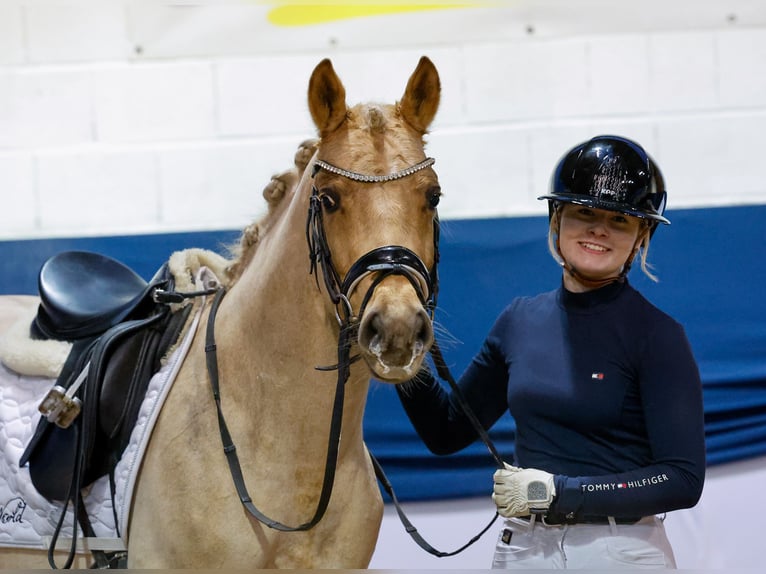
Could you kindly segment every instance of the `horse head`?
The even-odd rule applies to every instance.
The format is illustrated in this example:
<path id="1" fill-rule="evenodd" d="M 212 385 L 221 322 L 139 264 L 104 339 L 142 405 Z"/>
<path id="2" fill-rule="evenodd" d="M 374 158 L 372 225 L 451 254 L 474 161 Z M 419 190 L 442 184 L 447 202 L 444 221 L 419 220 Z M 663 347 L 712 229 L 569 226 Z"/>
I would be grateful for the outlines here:
<path id="1" fill-rule="evenodd" d="M 361 354 L 375 377 L 383 381 L 397 383 L 414 377 L 433 342 L 432 312 L 436 302 L 438 249 L 438 218 L 436 209 L 441 193 L 437 175 L 431 167 L 435 161 L 424 154 L 424 137 L 437 111 L 440 97 L 440 82 L 436 67 L 424 56 L 409 79 L 402 97 L 396 104 L 359 104 L 348 108 L 344 87 L 328 59 L 321 61 L 311 76 L 308 93 L 309 109 L 320 138 L 312 164 L 308 166 L 313 188 L 307 229 L 313 269 L 324 276 L 324 285 L 334 303 L 341 330 L 353 331 Z"/>

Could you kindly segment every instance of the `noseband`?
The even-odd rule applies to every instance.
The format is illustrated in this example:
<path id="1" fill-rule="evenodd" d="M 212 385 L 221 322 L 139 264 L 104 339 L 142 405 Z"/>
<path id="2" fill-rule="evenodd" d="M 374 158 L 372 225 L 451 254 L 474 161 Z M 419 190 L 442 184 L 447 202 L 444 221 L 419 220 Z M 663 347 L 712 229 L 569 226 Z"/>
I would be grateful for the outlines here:
<path id="1" fill-rule="evenodd" d="M 406 277 L 412 285 L 429 316 L 433 317 L 438 292 L 439 228 L 438 216 L 434 217 L 433 229 L 434 251 L 434 264 L 430 271 L 418 256 L 408 248 L 396 245 L 389 245 L 376 248 L 361 256 L 350 268 L 342 280 L 334 264 L 324 228 L 322 198 L 316 186 L 312 185 L 312 192 L 308 213 L 306 232 L 311 266 L 310 273 L 314 275 L 319 283 L 317 267 L 321 267 L 324 282 L 328 295 L 336 307 L 336 316 L 342 329 L 358 324 L 376 287 L 389 276 L 398 275 Z M 417 164 L 388 175 L 371 175 L 354 172 L 339 168 L 322 160 L 315 160 L 312 178 L 321 170 L 361 183 L 383 183 L 407 177 L 434 164 L 435 158 L 427 158 Z M 354 314 L 350 301 L 351 296 L 363 279 L 371 275 L 375 276 L 361 303 L 358 313 Z"/>

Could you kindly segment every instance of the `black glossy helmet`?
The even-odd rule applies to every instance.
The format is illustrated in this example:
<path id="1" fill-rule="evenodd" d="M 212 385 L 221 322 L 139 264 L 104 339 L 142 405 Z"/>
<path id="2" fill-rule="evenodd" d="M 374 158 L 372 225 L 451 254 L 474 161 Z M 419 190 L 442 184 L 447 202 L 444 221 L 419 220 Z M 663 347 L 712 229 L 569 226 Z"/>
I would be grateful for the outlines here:
<path id="1" fill-rule="evenodd" d="M 578 145 L 565 154 L 558 163 L 551 178 L 549 194 L 537 198 L 549 200 L 550 207 L 559 202 L 580 204 L 599 209 L 614 211 L 649 220 L 654 229 L 658 223 L 669 224 L 669 220 L 663 217 L 666 201 L 664 182 L 659 168 L 640 145 L 628 139 L 618 136 L 602 135 Z"/>

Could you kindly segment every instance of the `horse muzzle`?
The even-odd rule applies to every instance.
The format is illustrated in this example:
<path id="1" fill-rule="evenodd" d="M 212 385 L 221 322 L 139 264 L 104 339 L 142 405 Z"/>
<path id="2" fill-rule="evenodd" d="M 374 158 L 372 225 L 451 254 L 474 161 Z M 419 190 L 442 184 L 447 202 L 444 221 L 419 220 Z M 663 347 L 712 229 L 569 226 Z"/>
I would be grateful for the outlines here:
<path id="1" fill-rule="evenodd" d="M 358 342 L 361 354 L 372 371 L 375 377 L 386 382 L 398 383 L 413 378 L 417 372 L 434 339 L 431 320 L 423 305 L 411 296 L 403 296 L 402 290 L 410 291 L 407 286 L 399 289 L 389 289 L 385 286 L 378 287 L 376 295 L 371 301 L 362 317 L 359 326 Z"/>
<path id="2" fill-rule="evenodd" d="M 434 304 L 434 281 L 427 268 L 415 253 L 401 246 L 384 246 L 371 251 L 360 258 L 347 273 L 341 289 L 347 301 L 363 280 L 369 277 L 371 281 L 359 308 L 358 341 L 361 354 L 377 379 L 398 384 L 415 376 L 434 339 L 431 314 Z"/>

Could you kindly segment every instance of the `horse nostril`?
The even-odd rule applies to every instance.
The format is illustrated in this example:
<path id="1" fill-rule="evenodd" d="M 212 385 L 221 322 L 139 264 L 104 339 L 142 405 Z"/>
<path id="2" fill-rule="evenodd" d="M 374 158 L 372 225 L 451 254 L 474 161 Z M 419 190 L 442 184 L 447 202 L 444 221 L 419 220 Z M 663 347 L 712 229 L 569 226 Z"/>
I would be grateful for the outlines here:
<path id="1" fill-rule="evenodd" d="M 420 325 L 417 331 L 417 337 L 416 341 L 424 347 L 422 348 L 428 348 L 433 342 L 433 331 L 428 314 L 424 311 L 420 311 L 418 315 L 418 320 Z"/>
<path id="2" fill-rule="evenodd" d="M 384 327 L 379 313 L 375 312 L 371 312 L 367 318 L 363 322 L 359 335 L 359 341 L 361 345 L 370 348 L 374 345 L 379 346 L 381 337 L 380 334 Z"/>

